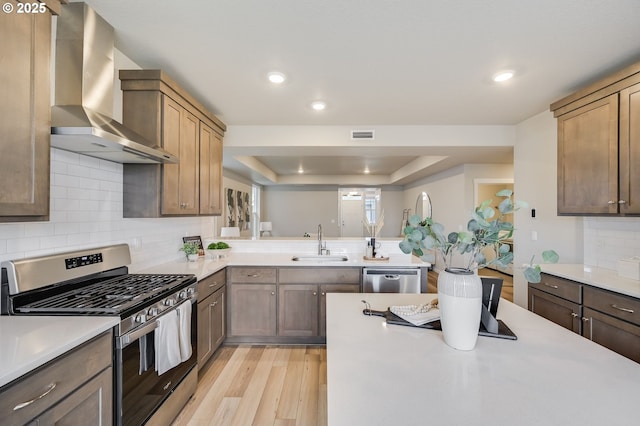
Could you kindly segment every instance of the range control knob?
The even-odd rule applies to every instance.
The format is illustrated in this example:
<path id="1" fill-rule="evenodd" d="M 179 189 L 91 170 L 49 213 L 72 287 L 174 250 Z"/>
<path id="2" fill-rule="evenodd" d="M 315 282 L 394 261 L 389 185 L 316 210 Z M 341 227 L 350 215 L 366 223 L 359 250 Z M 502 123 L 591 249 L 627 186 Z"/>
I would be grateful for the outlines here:
<path id="1" fill-rule="evenodd" d="M 146 315 L 144 314 L 137 314 L 135 317 L 134 321 L 137 323 L 142 323 L 146 322 Z"/>
<path id="2" fill-rule="evenodd" d="M 176 301 L 172 298 L 167 298 L 169 299 L 164 300 L 163 304 L 166 306 L 174 306 Z"/>
<path id="3" fill-rule="evenodd" d="M 181 291 L 179 294 L 179 299 L 183 300 L 188 298 L 189 297 L 187 291 Z"/>
<path id="4" fill-rule="evenodd" d="M 158 313 L 158 308 L 153 307 L 148 310 L 148 315 L 152 317 L 157 315 Z"/>
<path id="5" fill-rule="evenodd" d="M 195 288 L 193 287 L 189 287 L 187 290 L 187 294 L 190 295 L 194 295 L 195 293 Z"/>

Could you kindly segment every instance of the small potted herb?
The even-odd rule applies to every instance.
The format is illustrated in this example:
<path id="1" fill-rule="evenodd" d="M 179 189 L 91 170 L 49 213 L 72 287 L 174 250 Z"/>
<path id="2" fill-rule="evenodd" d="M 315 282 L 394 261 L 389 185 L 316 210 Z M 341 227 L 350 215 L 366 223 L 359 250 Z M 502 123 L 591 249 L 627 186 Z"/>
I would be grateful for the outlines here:
<path id="1" fill-rule="evenodd" d="M 179 250 L 184 251 L 189 261 L 196 261 L 198 258 L 198 254 L 199 248 L 197 244 L 198 243 L 191 242 L 187 242 L 183 244 L 183 246 Z"/>

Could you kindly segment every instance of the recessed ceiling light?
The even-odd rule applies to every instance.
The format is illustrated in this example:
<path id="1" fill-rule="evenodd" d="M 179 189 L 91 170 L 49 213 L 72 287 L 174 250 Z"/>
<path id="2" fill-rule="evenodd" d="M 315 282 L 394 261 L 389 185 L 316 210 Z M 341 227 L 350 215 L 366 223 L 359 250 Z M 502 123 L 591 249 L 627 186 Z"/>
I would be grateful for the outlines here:
<path id="1" fill-rule="evenodd" d="M 278 72 L 269 72 L 267 76 L 268 80 L 272 83 L 277 84 L 281 84 L 286 80 L 286 76 L 282 73 Z"/>
<path id="2" fill-rule="evenodd" d="M 316 111 L 321 111 L 325 109 L 326 107 L 326 103 L 322 101 L 314 101 L 316 102 L 312 102 L 311 107 Z"/>
<path id="3" fill-rule="evenodd" d="M 367 167 L 365 167 L 364 172 L 364 174 L 369 174 L 370 172 L 369 168 Z"/>
<path id="4" fill-rule="evenodd" d="M 493 77 L 493 81 L 496 82 L 502 82 L 506 81 L 510 79 L 514 76 L 514 71 L 510 70 L 506 70 L 496 73 Z"/>
<path id="5" fill-rule="evenodd" d="M 300 174 L 303 174 L 304 172 L 304 170 L 302 166 L 300 166 L 298 170 L 299 175 Z"/>

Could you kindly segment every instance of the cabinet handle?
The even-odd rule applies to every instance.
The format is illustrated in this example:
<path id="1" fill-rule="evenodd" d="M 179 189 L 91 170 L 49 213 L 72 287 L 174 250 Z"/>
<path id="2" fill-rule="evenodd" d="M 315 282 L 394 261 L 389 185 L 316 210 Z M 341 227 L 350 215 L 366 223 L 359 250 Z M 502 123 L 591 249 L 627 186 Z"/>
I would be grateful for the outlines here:
<path id="1" fill-rule="evenodd" d="M 43 398 L 53 391 L 57 385 L 58 384 L 54 382 L 54 383 L 49 384 L 47 390 L 39 396 L 31 400 L 21 403 L 17 405 L 13 408 L 13 412 L 23 408 L 28 406 L 37 401 Z"/>
<path id="2" fill-rule="evenodd" d="M 260 277 L 260 274 L 247 274 L 247 277 L 253 278 L 257 278 Z"/>
<path id="3" fill-rule="evenodd" d="M 271 295 L 275 295 L 275 291 L 271 291 Z"/>
<path id="4" fill-rule="evenodd" d="M 546 286 L 554 289 L 558 289 L 559 287 L 556 285 L 552 285 L 545 282 L 541 283 Z"/>
<path id="5" fill-rule="evenodd" d="M 607 204 L 611 205 L 616 204 L 616 201 L 610 200 L 609 200 Z"/>
<path id="6" fill-rule="evenodd" d="M 571 316 L 575 318 L 576 317 L 578 317 L 578 314 L 573 312 L 572 311 Z"/>
<path id="7" fill-rule="evenodd" d="M 313 296 L 317 296 L 317 292 L 315 291 L 313 291 Z"/>
<path id="8" fill-rule="evenodd" d="M 215 307 L 218 303 L 218 301 L 214 301 L 213 303 L 208 306 L 212 307 Z"/>
<path id="9" fill-rule="evenodd" d="M 583 316 L 582 321 L 586 323 L 587 322 L 589 321 L 589 318 L 584 317 Z"/>
<path id="10" fill-rule="evenodd" d="M 325 292 L 321 292 L 321 296 L 325 296 L 327 294 Z"/>
<path id="11" fill-rule="evenodd" d="M 212 284 L 209 284 L 209 288 L 213 288 L 218 284 L 216 283 Z"/>
<path id="12" fill-rule="evenodd" d="M 618 204 L 626 204 L 626 201 L 624 200 L 620 200 L 619 199 Z"/>
<path id="13" fill-rule="evenodd" d="M 611 307 L 618 310 L 629 313 L 634 313 L 634 310 L 632 309 L 621 307 L 617 306 L 616 304 L 612 304 Z"/>

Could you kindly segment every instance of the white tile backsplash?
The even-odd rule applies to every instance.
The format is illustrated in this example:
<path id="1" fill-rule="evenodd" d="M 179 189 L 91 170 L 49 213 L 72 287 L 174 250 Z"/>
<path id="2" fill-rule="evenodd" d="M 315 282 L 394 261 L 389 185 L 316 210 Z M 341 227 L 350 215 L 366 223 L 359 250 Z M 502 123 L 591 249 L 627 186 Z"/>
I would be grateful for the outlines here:
<path id="1" fill-rule="evenodd" d="M 53 148 L 51 154 L 50 218 L 49 222 L 6 223 L 0 225 L 0 261 L 29 257 L 119 243 L 129 243 L 132 256 L 131 270 L 135 271 L 184 256 L 179 250 L 183 236 L 198 235 L 207 240 L 213 234 L 215 227 L 215 217 L 203 217 L 140 219 L 123 219 L 123 165 Z"/>
<path id="2" fill-rule="evenodd" d="M 632 217 L 619 217 L 615 218 L 603 217 L 585 217 L 583 221 L 584 239 L 584 264 L 610 269 L 616 269 L 618 259 L 635 256 L 640 256 L 640 218 Z"/>

